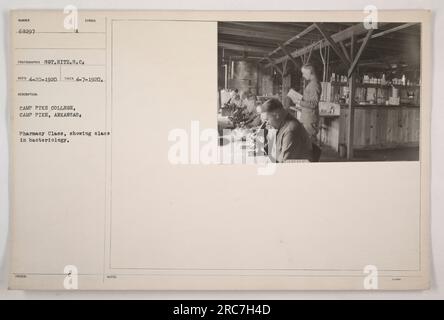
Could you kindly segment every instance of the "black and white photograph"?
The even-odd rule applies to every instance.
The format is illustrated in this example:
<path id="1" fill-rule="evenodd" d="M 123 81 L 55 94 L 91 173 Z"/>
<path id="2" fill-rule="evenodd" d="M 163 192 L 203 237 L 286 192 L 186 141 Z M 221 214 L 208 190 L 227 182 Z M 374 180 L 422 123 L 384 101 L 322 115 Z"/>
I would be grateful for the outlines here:
<path id="1" fill-rule="evenodd" d="M 224 154 L 232 154 L 247 157 L 267 157 L 278 162 L 304 161 L 317 162 L 364 161 L 419 161 L 421 93 L 421 23 L 381 23 L 370 25 L 360 22 L 327 23 L 317 22 L 218 22 L 218 118 L 219 145 Z M 271 152 L 271 141 L 275 141 L 275 156 Z"/>

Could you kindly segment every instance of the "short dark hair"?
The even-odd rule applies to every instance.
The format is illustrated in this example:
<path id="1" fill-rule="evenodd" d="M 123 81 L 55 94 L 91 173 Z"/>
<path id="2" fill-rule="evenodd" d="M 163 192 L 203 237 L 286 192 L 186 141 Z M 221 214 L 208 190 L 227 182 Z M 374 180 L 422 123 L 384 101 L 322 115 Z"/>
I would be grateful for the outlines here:
<path id="1" fill-rule="evenodd" d="M 279 100 L 275 98 L 271 98 L 262 104 L 261 109 L 262 112 L 270 112 L 283 110 L 284 108 L 282 104 Z"/>

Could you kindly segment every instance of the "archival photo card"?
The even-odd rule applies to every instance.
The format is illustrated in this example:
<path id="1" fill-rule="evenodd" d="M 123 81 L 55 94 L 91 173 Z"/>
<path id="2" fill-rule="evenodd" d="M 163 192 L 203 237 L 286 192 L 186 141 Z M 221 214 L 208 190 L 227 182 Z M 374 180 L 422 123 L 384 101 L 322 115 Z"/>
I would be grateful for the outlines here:
<path id="1" fill-rule="evenodd" d="M 378 11 L 376 17 L 360 11 L 264 11 L 260 12 L 208 11 L 83 11 L 69 6 L 64 10 L 15 10 L 10 13 L 11 56 L 10 67 L 11 228 L 10 289 L 29 290 L 425 290 L 430 286 L 429 240 L 431 64 L 430 11 Z"/>

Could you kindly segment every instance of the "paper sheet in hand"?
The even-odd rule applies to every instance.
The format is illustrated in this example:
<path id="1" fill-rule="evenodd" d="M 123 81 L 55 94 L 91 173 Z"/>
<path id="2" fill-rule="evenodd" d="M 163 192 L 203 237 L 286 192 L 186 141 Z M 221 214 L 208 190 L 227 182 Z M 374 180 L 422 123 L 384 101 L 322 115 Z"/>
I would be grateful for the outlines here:
<path id="1" fill-rule="evenodd" d="M 302 99 L 303 95 L 293 89 L 290 89 L 287 95 L 293 102 L 293 103 L 297 104 Z"/>

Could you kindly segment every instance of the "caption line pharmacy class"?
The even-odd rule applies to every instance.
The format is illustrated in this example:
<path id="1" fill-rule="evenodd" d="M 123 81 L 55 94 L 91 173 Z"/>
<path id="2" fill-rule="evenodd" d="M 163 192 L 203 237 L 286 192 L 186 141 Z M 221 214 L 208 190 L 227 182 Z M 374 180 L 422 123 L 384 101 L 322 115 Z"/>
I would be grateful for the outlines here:
<path id="1" fill-rule="evenodd" d="M 398 160 L 419 160 L 420 98 L 421 84 L 420 71 L 421 27 L 419 23 L 379 23 L 376 29 L 368 29 L 361 23 L 312 23 L 280 22 L 218 22 L 218 61 L 219 115 L 224 113 L 224 95 L 234 92 L 245 92 L 254 97 L 254 103 L 258 105 L 271 98 L 278 98 L 285 108 L 296 117 L 300 117 L 298 105 L 292 101 L 290 93 L 294 90 L 302 95 L 307 83 L 301 73 L 301 67 L 307 63 L 314 66 L 322 89 L 319 105 L 319 129 L 318 138 L 326 161 L 355 160 Z"/>

